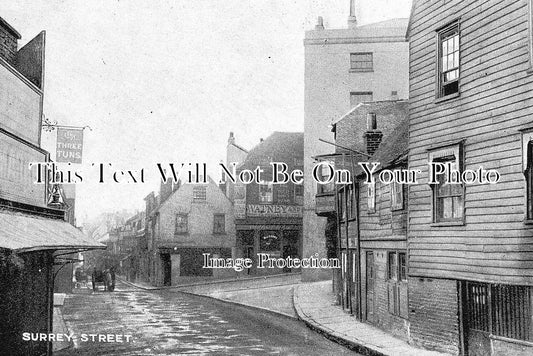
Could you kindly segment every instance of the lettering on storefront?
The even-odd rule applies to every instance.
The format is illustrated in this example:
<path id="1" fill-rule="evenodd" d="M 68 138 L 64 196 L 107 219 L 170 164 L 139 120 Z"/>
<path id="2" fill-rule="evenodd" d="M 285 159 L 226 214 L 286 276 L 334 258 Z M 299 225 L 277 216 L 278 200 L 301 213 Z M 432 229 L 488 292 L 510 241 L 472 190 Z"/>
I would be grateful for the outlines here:
<path id="1" fill-rule="evenodd" d="M 252 204 L 248 204 L 246 211 L 248 217 L 303 217 L 302 206 L 284 205 L 268 205 Z"/>

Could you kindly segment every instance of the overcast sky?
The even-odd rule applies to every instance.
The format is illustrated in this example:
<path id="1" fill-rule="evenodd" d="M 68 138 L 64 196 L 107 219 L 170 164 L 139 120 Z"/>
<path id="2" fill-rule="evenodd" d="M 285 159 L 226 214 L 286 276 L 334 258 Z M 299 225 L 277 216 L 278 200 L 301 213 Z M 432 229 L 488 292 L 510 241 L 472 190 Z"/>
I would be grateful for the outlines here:
<path id="1" fill-rule="evenodd" d="M 156 162 L 207 162 L 213 172 L 218 162 L 225 158 L 225 148 L 229 132 L 234 131 L 238 143 L 249 149 L 273 131 L 303 131 L 303 46 L 304 30 L 313 29 L 317 16 L 323 16 L 326 28 L 345 27 L 349 9 L 349 0 L 47 0 L 0 0 L 0 15 L 21 33 L 23 45 L 42 30 L 47 32 L 46 44 L 45 115 L 63 125 L 88 125 L 94 130 L 85 132 L 84 163 L 79 169 L 89 178 L 77 186 L 77 215 L 79 224 L 103 211 L 144 208 L 143 197 L 158 187 Z M 357 0 L 357 16 L 360 25 L 392 18 L 409 16 L 410 0 Z M 95 184 L 90 166 L 91 162 L 110 162 L 118 169 L 145 169 L 146 184 Z M 43 147 L 51 152 L 55 151 L 53 134 L 43 133 Z"/>

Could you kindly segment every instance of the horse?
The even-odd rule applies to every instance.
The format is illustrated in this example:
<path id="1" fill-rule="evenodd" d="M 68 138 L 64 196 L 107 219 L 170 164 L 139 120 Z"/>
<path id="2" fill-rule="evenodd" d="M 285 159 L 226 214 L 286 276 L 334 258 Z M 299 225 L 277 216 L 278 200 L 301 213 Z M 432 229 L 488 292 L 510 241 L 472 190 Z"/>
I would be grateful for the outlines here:
<path id="1" fill-rule="evenodd" d="M 113 292 L 115 287 L 115 280 L 114 271 L 111 269 L 97 270 L 95 266 L 92 273 L 92 283 L 93 291 L 98 291 L 97 283 L 104 283 L 104 291 L 108 291 Z"/>

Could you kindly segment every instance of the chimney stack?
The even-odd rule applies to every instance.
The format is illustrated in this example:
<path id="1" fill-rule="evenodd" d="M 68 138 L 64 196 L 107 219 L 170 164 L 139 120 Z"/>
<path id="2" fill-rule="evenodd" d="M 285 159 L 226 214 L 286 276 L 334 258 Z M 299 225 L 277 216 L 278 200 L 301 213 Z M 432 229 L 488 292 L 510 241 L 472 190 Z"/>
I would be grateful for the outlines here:
<path id="1" fill-rule="evenodd" d="M 315 30 L 324 30 L 324 27 L 323 20 L 322 16 L 319 16 L 317 19 L 317 24 L 315 26 Z"/>
<path id="2" fill-rule="evenodd" d="M 234 144 L 235 143 L 235 139 L 234 134 L 235 133 L 231 132 L 230 131 L 228 141 L 228 145 Z"/>
<path id="3" fill-rule="evenodd" d="M 164 183 L 161 179 L 160 188 L 160 195 L 159 193 L 160 199 L 160 203 L 164 202 L 172 193 L 173 192 L 173 188 L 172 186 L 173 182 L 172 178 L 168 178 Z"/>
<path id="4" fill-rule="evenodd" d="M 377 129 L 377 121 L 375 113 L 367 113 L 367 130 L 363 135 L 367 152 L 369 155 L 373 155 L 378 148 L 382 140 L 383 134 L 380 130 Z"/>
<path id="5" fill-rule="evenodd" d="M 355 14 L 355 0 L 350 0 L 350 13 L 348 19 L 348 28 L 355 28 L 357 25 L 357 20 Z"/>

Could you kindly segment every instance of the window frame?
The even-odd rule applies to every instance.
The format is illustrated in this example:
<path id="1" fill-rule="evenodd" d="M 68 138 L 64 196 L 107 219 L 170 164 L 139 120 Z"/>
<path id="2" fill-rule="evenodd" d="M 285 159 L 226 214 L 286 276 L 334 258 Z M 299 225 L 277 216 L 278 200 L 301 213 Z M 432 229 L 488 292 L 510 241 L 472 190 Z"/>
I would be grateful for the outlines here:
<path id="1" fill-rule="evenodd" d="M 335 185 L 332 179 L 332 182 L 324 184 L 318 183 L 317 181 L 317 194 L 318 196 L 323 195 L 333 195 L 335 192 Z M 323 164 L 320 169 L 319 173 L 321 180 L 327 175 L 323 174 L 327 171 L 330 172 L 329 166 L 330 166 L 334 169 L 335 165 L 335 161 L 324 161 L 320 162 L 322 163 L 324 162 L 328 164 Z M 329 178 L 329 173 L 328 176 Z"/>
<path id="2" fill-rule="evenodd" d="M 529 0 L 528 3 L 528 39 L 527 44 L 528 42 L 529 58 L 529 64 L 528 73 L 532 73 L 533 71 L 533 0 Z"/>
<path id="3" fill-rule="evenodd" d="M 192 192 L 193 198 L 193 202 L 203 202 L 207 201 L 207 187 L 204 185 L 197 185 L 193 186 L 193 194 Z M 203 193 L 198 196 L 197 195 L 198 192 Z"/>
<path id="4" fill-rule="evenodd" d="M 350 72 L 374 72 L 373 52 L 350 52 Z M 360 67 L 354 66 L 354 64 L 363 64 Z M 361 60 L 361 57 L 366 57 L 365 60 Z M 368 61 L 367 56 L 370 56 L 370 59 Z M 360 57 L 359 61 L 357 57 Z"/>
<path id="5" fill-rule="evenodd" d="M 448 162 L 454 160 L 457 168 L 462 173 L 464 169 L 464 141 L 461 142 L 428 150 L 428 163 L 436 161 L 441 161 Z M 465 184 L 459 184 L 461 187 L 461 191 L 460 195 L 452 195 L 455 196 L 460 196 L 462 202 L 461 213 L 461 217 L 443 218 L 439 218 L 438 202 L 439 196 L 437 195 L 439 184 L 431 184 L 432 193 L 431 195 L 432 203 L 431 201 L 432 213 L 432 226 L 464 225 L 466 212 L 465 207 Z"/>
<path id="6" fill-rule="evenodd" d="M 390 185 L 390 193 L 391 209 L 392 211 L 403 210 L 404 208 L 404 189 L 403 184 L 393 181 Z"/>
<path id="7" fill-rule="evenodd" d="M 350 103 L 350 108 L 353 108 L 363 102 L 370 102 L 374 100 L 373 93 L 372 91 L 352 91 L 351 90 L 349 99 Z M 359 102 L 356 104 L 353 103 L 352 96 L 366 96 L 370 96 L 370 100 L 363 100 Z"/>
<path id="8" fill-rule="evenodd" d="M 365 183 L 367 186 L 367 212 L 370 213 L 375 213 L 376 211 L 376 183 L 374 179 L 371 183 Z"/>
<path id="9" fill-rule="evenodd" d="M 258 197 L 259 203 L 264 204 L 268 204 L 273 203 L 274 194 L 274 190 L 273 188 L 274 186 L 272 182 L 260 182 L 258 185 Z M 263 194 L 262 189 L 266 186 L 270 191 L 267 196 Z"/>
<path id="10" fill-rule="evenodd" d="M 226 227 L 225 218 L 225 214 L 221 213 L 217 213 L 213 214 L 213 234 L 217 235 L 221 235 L 226 234 Z M 217 230 L 217 224 L 216 226 L 217 220 L 217 218 L 221 218 L 222 224 L 222 230 Z"/>
<path id="11" fill-rule="evenodd" d="M 294 203 L 299 205 L 303 205 L 304 189 L 303 183 L 301 184 L 293 184 L 293 192 L 294 194 L 293 199 Z M 298 193 L 302 192 L 301 193 L 301 194 Z"/>
<path id="12" fill-rule="evenodd" d="M 523 172 L 525 180 L 525 190 L 526 194 L 525 199 L 525 211 L 524 222 L 529 224 L 533 224 L 533 129 L 529 129 L 522 132 L 521 143 L 522 141 L 522 164 Z"/>
<path id="13" fill-rule="evenodd" d="M 356 188 L 354 183 L 353 183 L 346 186 L 346 209 L 347 213 L 346 214 L 348 221 L 356 220 L 357 216 L 357 205 Z"/>
<path id="14" fill-rule="evenodd" d="M 398 257 L 398 251 L 388 251 L 387 254 L 387 280 L 392 281 L 398 281 L 399 276 Z M 392 264 L 391 257 L 393 257 L 394 264 Z"/>
<path id="15" fill-rule="evenodd" d="M 459 19 L 455 19 L 436 31 L 436 42 L 437 46 L 436 55 L 436 93 L 435 93 L 437 102 L 457 97 L 460 95 L 461 67 L 461 38 L 460 23 Z M 443 50 L 442 50 L 444 39 L 449 39 L 455 32 L 457 35 L 457 43 L 458 47 L 457 51 L 451 51 L 452 57 L 457 52 L 457 66 L 444 72 L 443 67 Z M 457 70 L 457 77 L 444 84 L 443 75 L 452 71 L 453 70 Z M 457 90 L 448 94 L 444 94 L 445 86 L 452 85 L 457 82 Z M 449 51 L 447 55 L 450 55 Z"/>
<path id="16" fill-rule="evenodd" d="M 188 214 L 189 213 L 177 213 L 175 216 L 175 226 L 174 235 L 185 235 L 189 233 Z M 178 231 L 178 217 L 180 217 L 184 218 L 185 222 L 185 229 L 180 229 L 180 231 Z"/>

